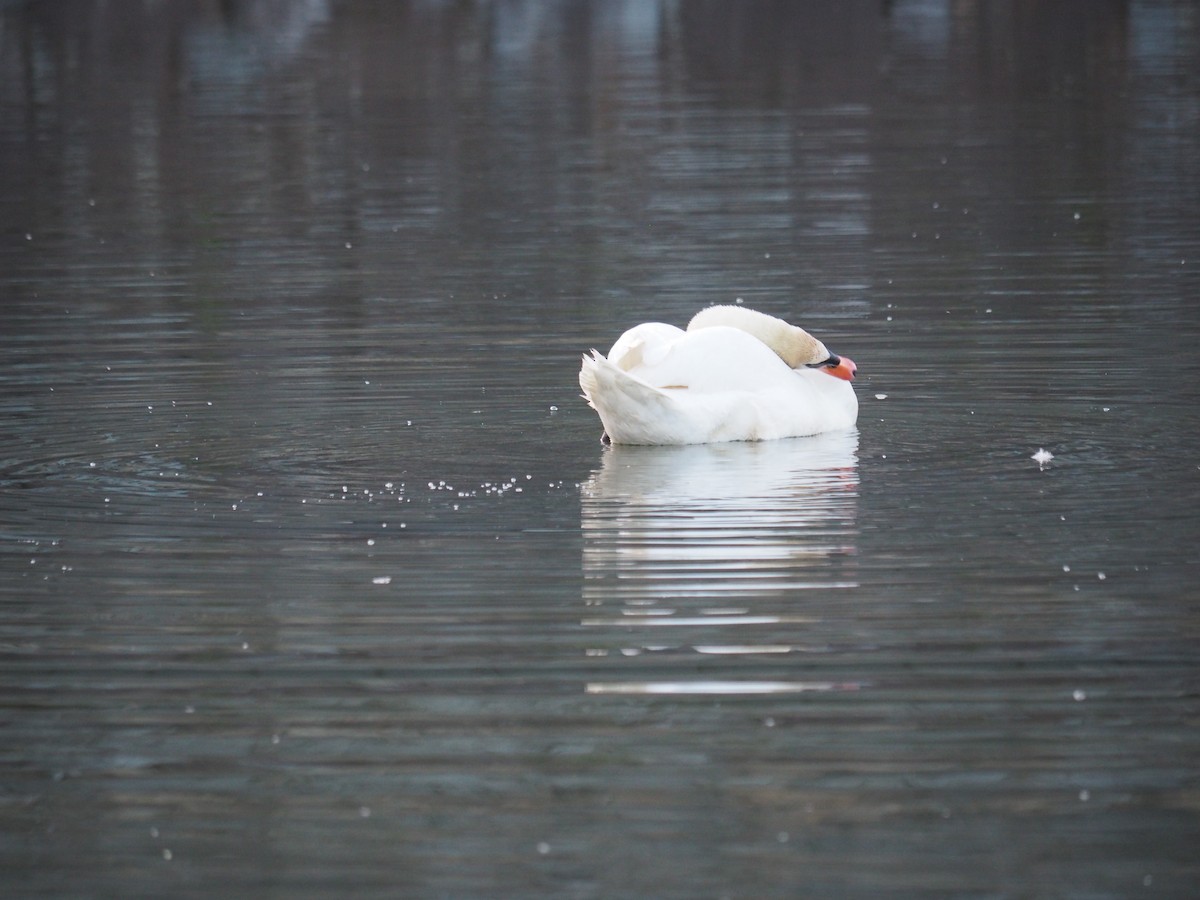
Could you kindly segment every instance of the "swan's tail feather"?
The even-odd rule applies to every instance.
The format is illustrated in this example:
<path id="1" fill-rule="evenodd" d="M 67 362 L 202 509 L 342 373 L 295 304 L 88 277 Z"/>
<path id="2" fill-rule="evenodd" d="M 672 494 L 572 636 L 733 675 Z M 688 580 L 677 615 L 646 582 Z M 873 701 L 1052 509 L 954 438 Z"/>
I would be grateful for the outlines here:
<path id="1" fill-rule="evenodd" d="M 589 354 L 583 354 L 581 369 L 579 375 L 579 383 L 582 390 L 582 396 L 587 402 L 594 410 L 596 406 L 592 398 L 599 389 L 599 381 L 595 371 L 597 364 L 596 360 L 603 357 L 598 351 L 593 349 Z"/>
<path id="2" fill-rule="evenodd" d="M 662 391 L 629 374 L 611 362 L 598 351 L 594 350 L 583 358 L 579 378 L 584 397 L 592 407 L 598 409 L 608 401 L 623 397 L 634 403 L 660 404 L 668 399 Z"/>
<path id="3" fill-rule="evenodd" d="M 666 443 L 657 434 L 673 417 L 674 399 L 664 392 L 646 383 L 624 371 L 594 349 L 591 354 L 583 356 L 579 379 L 584 399 L 598 412 L 606 432 L 614 443 Z"/>

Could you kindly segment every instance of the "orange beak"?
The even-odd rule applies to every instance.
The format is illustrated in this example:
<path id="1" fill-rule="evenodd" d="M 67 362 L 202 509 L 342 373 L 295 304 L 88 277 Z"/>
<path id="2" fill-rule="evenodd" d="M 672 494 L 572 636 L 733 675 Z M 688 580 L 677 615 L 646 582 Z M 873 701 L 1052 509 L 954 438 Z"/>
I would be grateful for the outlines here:
<path id="1" fill-rule="evenodd" d="M 849 381 L 853 380 L 857 369 L 856 365 L 849 357 L 841 356 L 837 365 L 832 367 L 823 367 L 822 371 L 839 378 Z"/>

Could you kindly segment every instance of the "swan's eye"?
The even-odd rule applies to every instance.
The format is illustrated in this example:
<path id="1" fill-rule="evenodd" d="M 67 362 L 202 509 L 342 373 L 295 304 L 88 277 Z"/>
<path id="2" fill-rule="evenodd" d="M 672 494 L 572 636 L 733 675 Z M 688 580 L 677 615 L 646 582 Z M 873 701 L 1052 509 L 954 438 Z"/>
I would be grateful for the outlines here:
<path id="1" fill-rule="evenodd" d="M 809 364 L 807 364 L 807 367 L 812 368 L 818 368 L 822 367 L 837 368 L 841 363 L 841 358 L 831 353 L 829 358 L 821 362 Z"/>

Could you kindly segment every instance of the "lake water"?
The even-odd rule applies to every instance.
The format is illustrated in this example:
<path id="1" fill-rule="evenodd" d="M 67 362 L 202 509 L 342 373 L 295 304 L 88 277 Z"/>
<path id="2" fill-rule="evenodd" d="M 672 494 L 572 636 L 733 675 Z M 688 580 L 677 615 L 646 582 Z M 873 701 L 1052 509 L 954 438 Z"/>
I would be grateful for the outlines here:
<path id="1" fill-rule="evenodd" d="M 66 2 L 0 6 L 0 888 L 10 897 L 833 898 L 837 897 L 1200 897 L 1200 15 L 1192 2 L 555 2 Z M 683 324 L 701 306 L 738 301 L 803 324 L 859 364 L 857 431 L 767 444 L 608 449 L 575 381 L 581 354 L 645 319 Z"/>

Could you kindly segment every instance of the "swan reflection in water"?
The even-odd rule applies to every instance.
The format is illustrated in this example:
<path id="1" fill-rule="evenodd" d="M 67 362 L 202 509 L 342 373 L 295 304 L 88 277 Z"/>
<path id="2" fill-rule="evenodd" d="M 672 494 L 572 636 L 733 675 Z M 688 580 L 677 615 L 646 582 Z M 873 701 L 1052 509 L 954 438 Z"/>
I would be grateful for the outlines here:
<path id="1" fill-rule="evenodd" d="M 810 641 L 814 614 L 855 583 L 858 432 L 852 431 L 776 441 L 669 447 L 614 447 L 604 453 L 602 463 L 583 486 L 581 502 L 585 615 L 582 626 L 595 632 L 589 656 L 604 657 L 616 676 L 637 670 L 646 678 L 597 681 L 586 686 L 589 693 L 763 693 L 845 689 L 847 685 L 775 677 L 750 679 L 748 662 L 773 660 L 789 670 L 788 655 L 822 650 Z"/>

